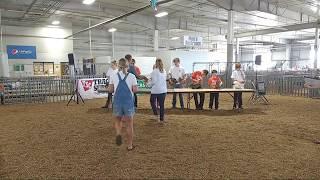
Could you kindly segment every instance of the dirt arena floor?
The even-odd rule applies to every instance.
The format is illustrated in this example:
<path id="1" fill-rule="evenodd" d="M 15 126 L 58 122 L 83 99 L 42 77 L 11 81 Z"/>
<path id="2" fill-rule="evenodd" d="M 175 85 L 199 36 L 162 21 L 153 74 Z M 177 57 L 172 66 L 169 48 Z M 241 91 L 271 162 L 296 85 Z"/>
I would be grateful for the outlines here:
<path id="1" fill-rule="evenodd" d="M 229 95 L 221 95 L 221 109 L 217 111 L 205 110 L 201 111 L 189 110 L 184 111 L 168 109 L 166 119 L 169 123 L 163 126 L 159 125 L 153 120 L 149 105 L 148 96 L 139 96 L 139 108 L 135 117 L 135 134 L 134 143 L 137 147 L 133 152 L 127 152 L 125 144 L 119 147 L 115 145 L 115 135 L 112 116 L 110 112 L 100 108 L 104 103 L 104 99 L 86 101 L 86 105 L 79 105 L 73 104 L 67 108 L 65 102 L 61 103 L 0 106 L 0 179 L 42 178 L 57 179 L 83 178 L 98 179 L 136 179 L 140 178 L 185 179 L 266 179 L 274 178 L 281 179 L 320 179 L 320 145 L 313 142 L 320 139 L 320 100 L 293 97 L 273 96 L 269 97 L 273 105 L 250 105 L 246 104 L 243 112 L 238 113 L 231 110 L 232 104 Z M 171 107 L 170 103 L 171 97 L 167 98 L 167 108 Z"/>

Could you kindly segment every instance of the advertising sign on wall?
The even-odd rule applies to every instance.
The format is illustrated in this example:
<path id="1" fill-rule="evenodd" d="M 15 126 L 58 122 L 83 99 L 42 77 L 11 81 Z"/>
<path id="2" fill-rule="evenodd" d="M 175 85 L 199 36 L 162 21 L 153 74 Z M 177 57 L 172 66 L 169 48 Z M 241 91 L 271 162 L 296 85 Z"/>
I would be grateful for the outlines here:
<path id="1" fill-rule="evenodd" d="M 8 59 L 36 59 L 36 46 L 23 46 L 11 45 L 7 45 L 7 49 Z"/>
<path id="2" fill-rule="evenodd" d="M 105 89 L 106 85 L 108 85 L 108 79 L 106 78 L 93 78 L 89 79 L 79 79 L 78 82 L 78 90 L 83 99 L 90 99 L 99 98 L 103 98 L 107 97 L 107 92 L 105 91 L 98 91 L 101 89 Z"/>
<path id="3" fill-rule="evenodd" d="M 203 41 L 203 38 L 199 36 L 184 36 L 184 45 L 187 46 L 201 46 Z"/>

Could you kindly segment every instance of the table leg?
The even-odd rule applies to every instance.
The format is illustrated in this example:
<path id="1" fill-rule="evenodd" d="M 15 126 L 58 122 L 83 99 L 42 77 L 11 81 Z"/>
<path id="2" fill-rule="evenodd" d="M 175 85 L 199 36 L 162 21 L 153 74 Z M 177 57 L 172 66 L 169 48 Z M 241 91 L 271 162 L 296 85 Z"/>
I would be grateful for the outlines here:
<path id="1" fill-rule="evenodd" d="M 190 96 L 191 98 L 190 93 L 188 93 L 188 94 L 187 98 L 188 96 L 187 100 L 187 109 L 188 109 L 192 108 L 190 106 Z"/>

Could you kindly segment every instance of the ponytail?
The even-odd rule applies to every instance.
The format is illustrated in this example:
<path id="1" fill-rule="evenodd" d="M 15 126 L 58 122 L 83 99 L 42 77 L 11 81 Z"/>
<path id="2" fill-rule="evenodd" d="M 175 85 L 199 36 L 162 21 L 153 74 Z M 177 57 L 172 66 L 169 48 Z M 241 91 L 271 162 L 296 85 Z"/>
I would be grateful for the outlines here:
<path id="1" fill-rule="evenodd" d="M 159 58 L 157 59 L 156 60 L 156 65 L 155 63 L 156 69 L 157 67 L 162 74 L 164 71 L 163 63 L 161 59 Z"/>
<path id="2" fill-rule="evenodd" d="M 128 63 L 127 65 L 127 60 L 123 58 L 122 57 L 119 61 L 118 65 L 119 71 L 122 71 L 125 75 L 127 73 Z"/>

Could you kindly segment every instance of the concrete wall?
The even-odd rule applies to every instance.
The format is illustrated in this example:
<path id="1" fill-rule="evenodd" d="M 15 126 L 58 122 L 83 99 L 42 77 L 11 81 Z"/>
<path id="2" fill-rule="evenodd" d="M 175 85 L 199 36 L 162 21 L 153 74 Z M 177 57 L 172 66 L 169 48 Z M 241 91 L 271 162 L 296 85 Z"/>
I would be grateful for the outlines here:
<path id="1" fill-rule="evenodd" d="M 47 27 L 43 28 L 31 28 L 25 27 L 3 26 L 3 40 L 4 52 L 6 55 L 6 45 L 15 45 L 36 46 L 37 52 L 37 59 L 8 59 L 10 76 L 33 76 L 33 62 L 53 62 L 55 65 L 55 73 L 58 75 L 60 72 L 59 66 L 60 62 L 68 62 L 67 54 L 73 52 L 73 41 L 69 40 L 61 39 L 64 37 L 72 33 L 72 29 L 50 28 Z M 25 71 L 17 73 L 13 71 L 13 66 L 16 64 L 25 64 Z"/>
<path id="2" fill-rule="evenodd" d="M 313 67 L 314 55 L 314 49 L 309 46 L 310 47 L 292 47 L 291 56 L 291 60 L 292 60 L 291 64 L 291 68 L 294 69 L 300 69 L 308 67 L 310 68 Z"/>
<path id="3" fill-rule="evenodd" d="M 241 62 L 250 61 L 254 61 L 256 55 L 262 55 L 262 65 L 257 67 L 258 70 L 269 70 L 276 69 L 280 70 L 282 66 L 282 70 L 299 70 L 307 68 L 312 68 L 314 59 L 314 51 L 313 47 L 309 46 L 304 46 L 290 45 L 286 47 L 281 48 L 273 49 L 268 48 L 251 50 L 246 49 L 243 53 L 242 51 L 240 58 Z M 318 60 L 320 57 L 318 54 Z M 282 62 L 284 64 L 281 66 Z"/>
<path id="4" fill-rule="evenodd" d="M 96 63 L 101 65 L 96 66 L 97 74 L 101 74 L 107 71 L 108 63 L 112 60 L 117 60 L 127 54 L 131 54 L 135 57 L 145 57 L 153 60 L 156 57 L 163 59 L 167 72 L 172 65 L 172 60 L 177 57 L 181 59 L 181 63 L 188 73 L 192 72 L 194 62 L 217 62 L 212 68 L 223 70 L 225 69 L 227 58 L 226 45 L 222 43 L 218 44 L 218 49 L 214 52 L 208 52 L 208 50 L 167 50 L 171 47 L 174 47 L 181 43 L 182 39 L 175 41 L 169 41 L 165 34 L 160 34 L 159 51 L 153 52 L 153 37 L 150 33 L 140 32 L 133 33 L 123 32 L 115 32 L 115 54 L 112 58 L 112 34 L 105 29 L 96 29 L 91 31 L 92 37 L 92 51 L 89 50 L 89 32 L 82 33 L 69 40 L 63 39 L 65 37 L 84 28 L 85 27 L 55 28 L 34 28 L 6 26 L 3 28 L 4 36 L 3 42 L 4 48 L 4 52 L 6 52 L 6 45 L 29 45 L 37 47 L 37 59 L 33 60 L 9 60 L 10 76 L 29 76 L 33 75 L 33 62 L 53 62 L 55 65 L 55 74 L 60 75 L 60 62 L 68 62 L 67 54 L 73 52 L 75 56 L 75 61 L 78 68 L 82 69 L 82 59 L 96 57 Z M 307 65 L 312 68 L 314 56 L 313 48 L 308 48 L 292 47 L 290 53 L 290 58 L 288 54 L 286 47 L 280 49 L 260 48 L 240 51 L 240 62 L 254 61 L 255 55 L 262 55 L 262 65 L 257 68 L 262 70 L 271 69 L 282 61 L 290 59 L 297 59 L 300 61 L 285 62 L 282 69 L 288 69 L 296 67 L 301 67 Z M 25 71 L 20 73 L 12 71 L 15 64 L 25 64 Z M 196 65 L 195 70 L 209 69 L 208 65 Z M 147 31 L 153 31 L 152 29 Z M 147 64 L 152 65 L 152 63 Z"/>
<path id="5" fill-rule="evenodd" d="M 271 61 L 273 60 L 271 59 L 276 57 L 273 57 L 278 55 L 277 53 L 273 54 L 272 53 L 270 49 L 271 48 L 263 47 L 262 48 L 252 49 L 242 49 L 241 55 L 240 57 L 240 61 L 243 65 L 243 69 L 248 70 L 255 70 L 253 69 L 260 70 L 268 70 L 272 69 L 275 65 L 275 62 Z M 257 55 L 261 55 L 261 65 L 255 65 L 255 59 Z"/>

